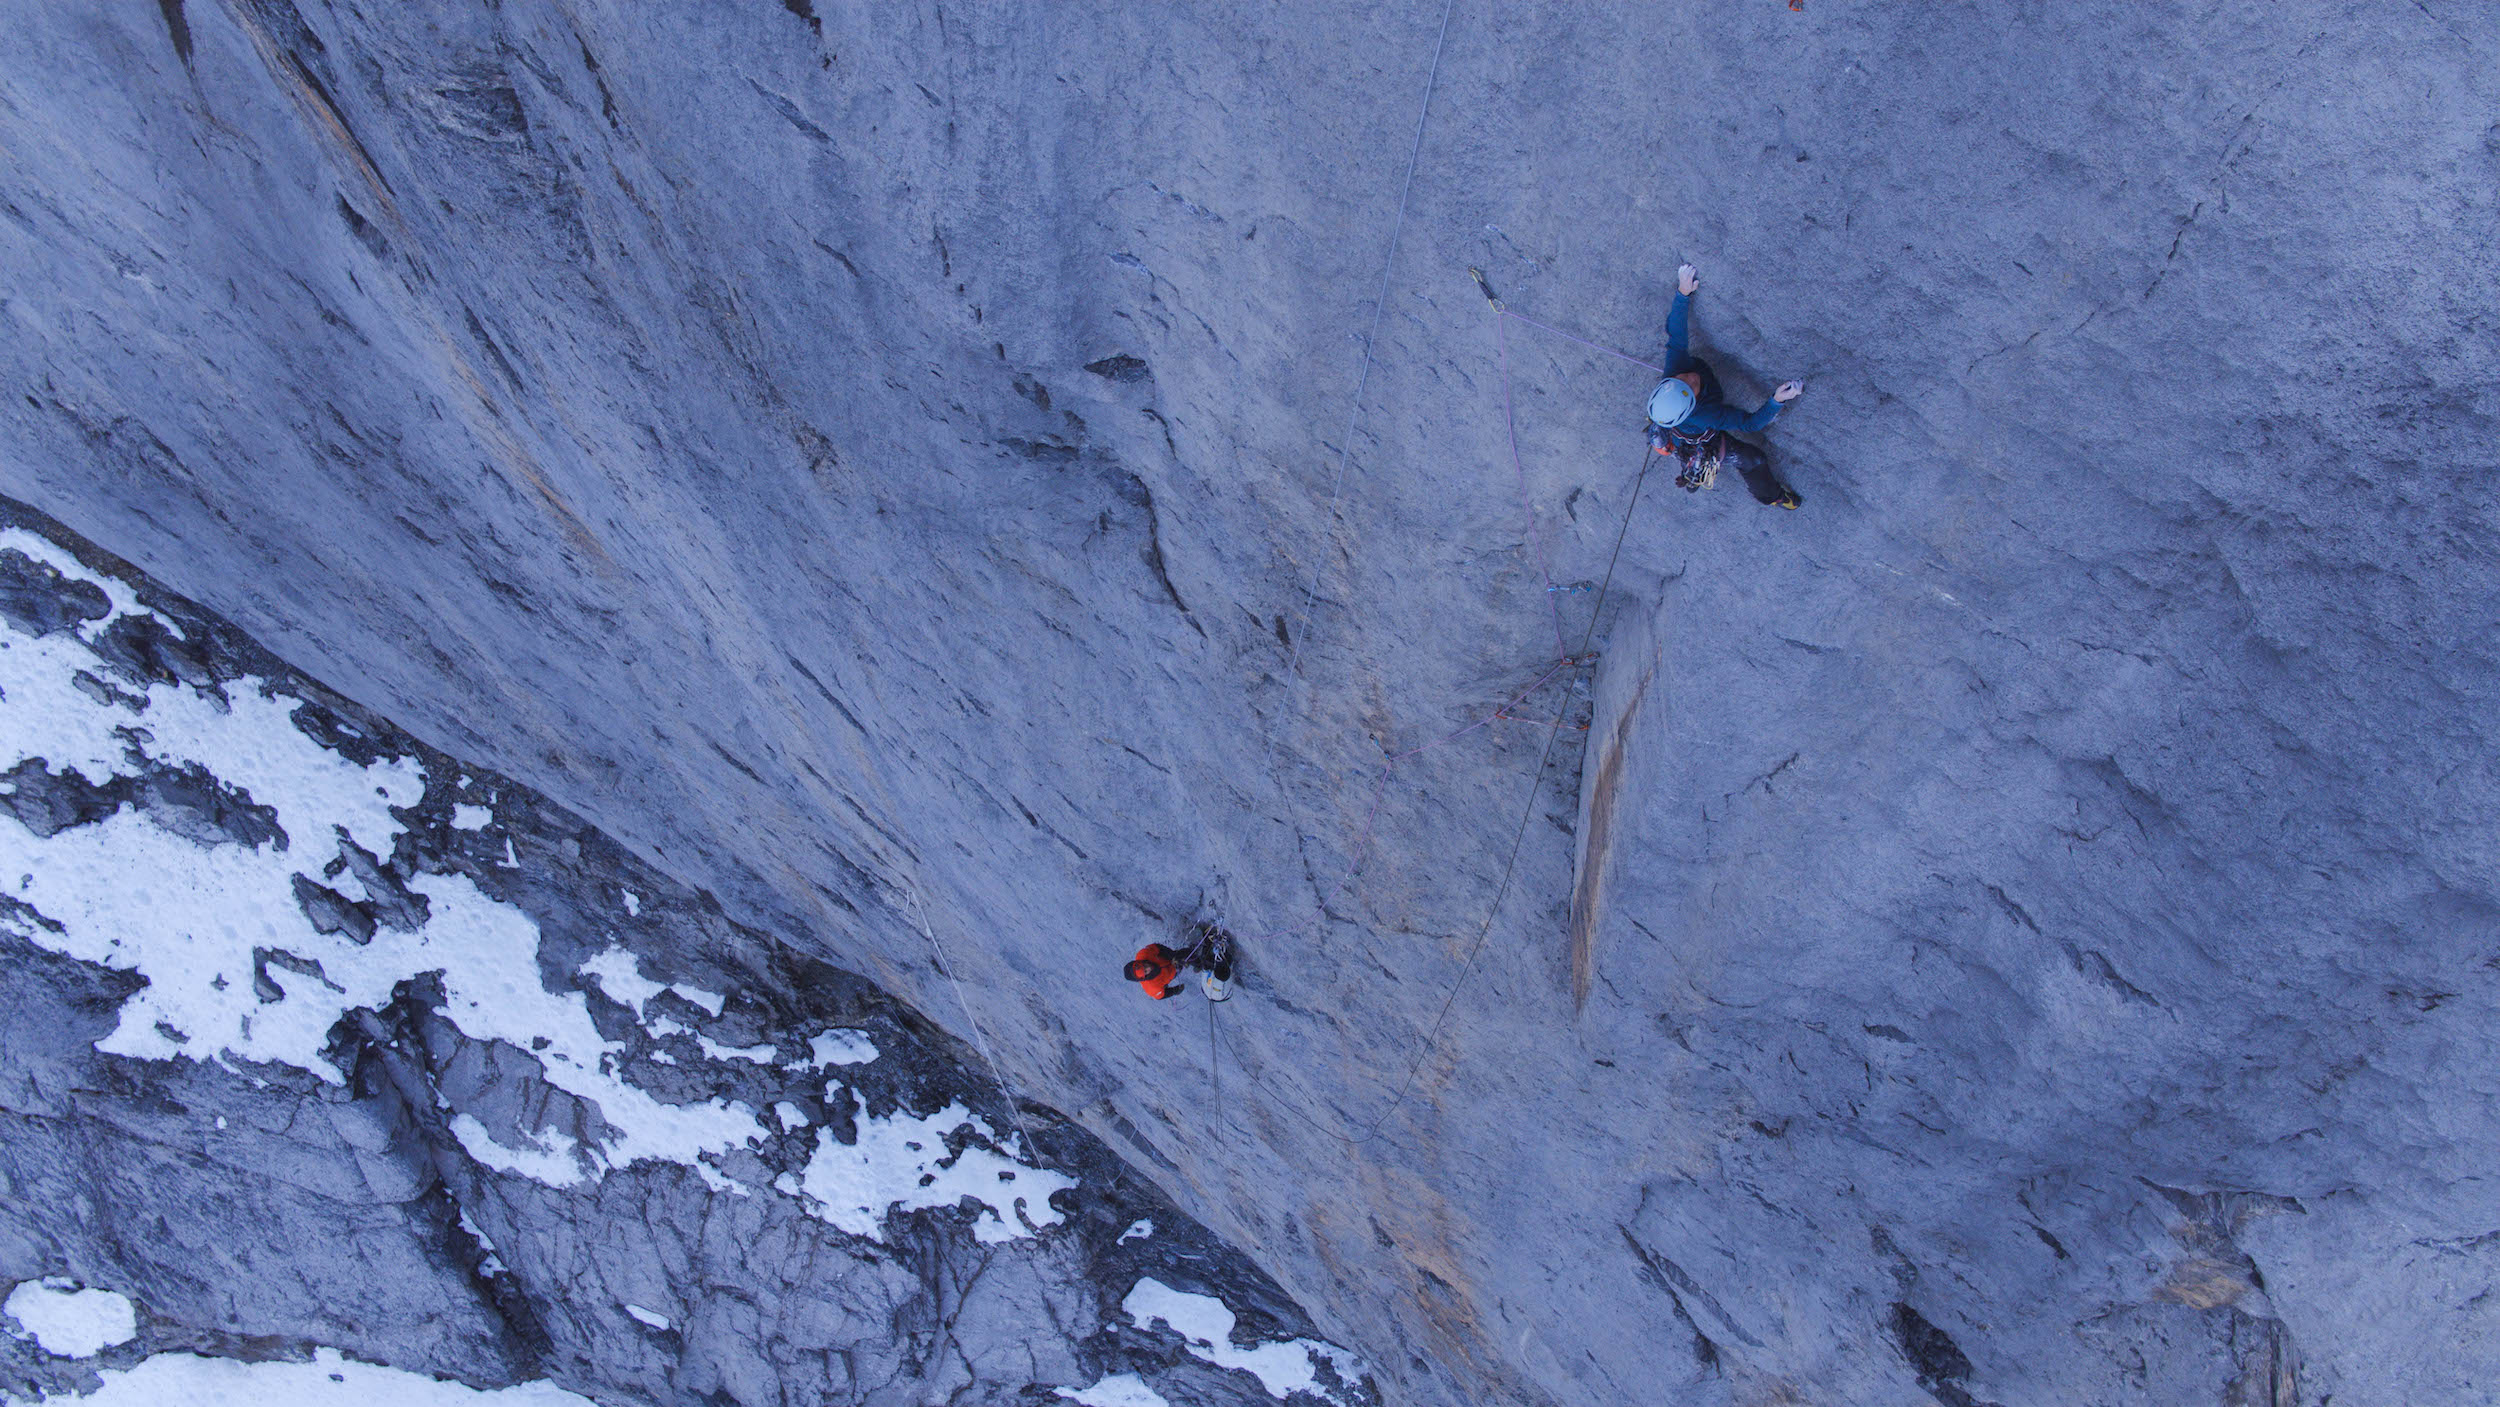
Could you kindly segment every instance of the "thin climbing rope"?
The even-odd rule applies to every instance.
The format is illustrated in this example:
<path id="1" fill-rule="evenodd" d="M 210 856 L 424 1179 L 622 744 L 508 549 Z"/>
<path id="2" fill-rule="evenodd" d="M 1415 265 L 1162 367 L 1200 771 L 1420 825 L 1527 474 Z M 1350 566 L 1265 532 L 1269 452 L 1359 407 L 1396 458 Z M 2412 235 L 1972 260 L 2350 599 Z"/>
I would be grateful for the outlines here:
<path id="1" fill-rule="evenodd" d="M 1376 339 L 1383 314 L 1416 172 L 1455 0 L 1445 0 L 1398 204 L 1369 327 L 1364 335 L 1358 372 L 1345 433 L 1341 439 L 1325 517 L 1328 528 L 1316 558 L 1301 611 L 1302 629 L 1287 628 L 1289 654 L 1285 674 L 1285 697 L 1277 712 L 1290 711 L 1301 650 L 1316 598 L 1317 587 L 1335 543 L 1338 509 L 1347 475 L 1354 436 L 1359 426 Z M 1271 718 L 1267 729 L 1265 766 L 1272 779 L 1275 775 L 1276 721 Z M 1277 782 L 1291 808 L 1291 790 Z"/>
<path id="2" fill-rule="evenodd" d="M 1219 1119 L 1224 1118 L 1217 1037 L 1215 1021 L 1217 1003 L 1212 1000 L 1204 1002 L 1208 1013 L 1209 1071 L 1212 1090 L 1211 1105 Z"/>
<path id="3" fill-rule="evenodd" d="M 1664 371 L 1659 365 L 1575 335 L 1561 329 L 1502 307 L 1497 310 L 1501 316 L 1522 322 L 1617 359 L 1655 371 Z"/>
<path id="4" fill-rule="evenodd" d="M 1268 938 L 1292 935 L 1321 921 L 1329 904 L 1342 897 L 1367 864 L 1369 849 L 1379 811 L 1385 799 L 1388 783 L 1397 763 L 1447 744 L 1498 719 L 1568 667 L 1569 661 L 1557 661 L 1535 680 L 1489 714 L 1429 742 L 1385 756 L 1352 856 L 1349 871 L 1322 903 L 1319 911 L 1298 924 L 1261 937 Z"/>
<path id="5" fill-rule="evenodd" d="M 1540 321 L 1510 312 L 1488 294 L 1496 312 L 1503 386 L 1505 427 L 1515 474 L 1554 627 L 1558 660 L 1526 688 L 1491 713 L 1427 743 L 1386 755 L 1346 874 L 1311 918 L 1279 933 L 1292 933 L 1325 919 L 1329 904 L 1346 892 L 1368 863 L 1370 845 L 1390 778 L 1399 762 L 1444 745 L 1497 720 L 1512 720 L 1509 711 L 1566 668 L 1578 668 L 1584 677 L 1592 666 L 1588 654 L 1648 467 L 1646 452 L 1577 656 L 1563 652 L 1561 612 L 1540 522 L 1534 510 L 1518 445 L 1505 319 L 1512 318 L 1617 359 L 1657 371 L 1655 364 L 1580 337 Z M 1336 541 L 1343 491 L 1350 470 L 1352 446 L 1364 412 L 1369 373 L 1397 257 L 1455 2 L 1445 0 L 1388 246 L 1370 321 L 1362 340 L 1357 378 L 1331 484 L 1324 519 L 1328 527 L 1299 611 L 1303 629 L 1290 630 L 1285 676 L 1285 700 L 1278 713 L 1289 712 L 1318 587 Z M 1351 1138 L 1324 1128 L 1290 1105 L 1286 1107 L 1317 1130 L 1350 1145 L 1372 1139 L 1408 1093 L 1424 1061 L 1432 1055 L 1457 995 L 1472 971 L 1514 881 L 1516 867 L 1554 743 L 1564 725 L 1560 713 L 1547 727 L 1547 737 L 1539 754 L 1496 893 L 1466 959 L 1418 1053 L 1392 1097 L 1361 1135 Z M 1009 1113 L 1031 1155 L 1035 1145 L 1019 1109 L 1019 1096 L 995 1059 L 944 946 L 931 925 L 916 881 L 907 880 L 917 923 L 956 994 L 977 1049 L 1007 1098 Z M 1220 1046 L 1231 1046 L 1220 1034 L 1213 1003 L 1209 1002 L 1210 1078 L 1221 1115 Z M 1266 770 L 1275 778 L 1276 724 L 1272 717 L 1266 730 Z M 1266 1083 L 1243 1062 L 1234 1056 L 1255 1084 Z M 1278 784 L 1291 808 L 1291 789 Z"/>
<path id="6" fill-rule="evenodd" d="M 930 944 L 940 969 L 953 987 L 964 1014 L 975 1045 L 1000 1088 L 1006 1093 L 1008 1113 L 1023 1139 L 1024 1154 L 1028 1159 L 1039 1157 L 1038 1149 L 1020 1111 L 1020 1097 L 996 1061 L 982 1033 L 963 986 L 955 973 L 953 964 L 929 922 L 916 879 L 905 877 L 918 927 Z"/>
<path id="7" fill-rule="evenodd" d="M 1353 1136 L 1324 1126 L 1290 1101 L 1283 1107 L 1315 1131 L 1352 1147 L 1372 1140 L 1410 1092 L 1423 1065 L 1432 1056 L 1458 996 L 1473 971 L 1515 879 L 1517 864 L 1563 721 L 1559 713 L 1548 727 L 1495 892 L 1460 970 L 1390 1100 Z M 1650 452 L 1644 444 L 1638 471 L 1576 656 L 1566 654 L 1538 680 L 1493 713 L 1430 743 L 1387 757 L 1349 871 L 1329 900 L 1341 896 L 1367 863 L 1370 839 L 1389 778 L 1399 760 L 1441 745 L 1500 718 L 1564 668 L 1577 668 L 1584 677 L 1592 667 L 1589 651 L 1605 607 L 1629 527 L 1650 468 Z M 1515 405 L 1503 320 L 1515 316 L 1488 295 L 1497 313 L 1497 339 L 1500 344 L 1506 431 L 1533 538 L 1543 548 L 1517 447 Z M 1532 318 L 1518 319 L 1633 364 L 1656 368 L 1641 360 L 1560 331 Z M 1231 1047 L 1230 1039 L 1222 1036 L 1211 1004 L 1209 1014 L 1211 1074 L 1219 1068 L 1218 1046 Z M 1236 1048 L 1233 1058 L 1255 1085 L 1264 1085 L 1267 1079 L 1248 1065 Z M 1555 598 L 1550 572 L 1541 559 L 1550 604 Z M 1558 604 L 1554 606 L 1558 652 L 1563 648 Z M 1219 1095 L 1218 1114 L 1223 1123 L 1231 1122 L 1221 1109 Z M 1325 916 L 1326 902 L 1320 914 L 1305 922 L 1314 923 Z"/>
<path id="8" fill-rule="evenodd" d="M 1389 1102 L 1354 1136 L 1327 1128 L 1290 1103 L 1284 1107 L 1312 1129 L 1351 1147 L 1375 1138 L 1389 1116 L 1403 1103 L 1422 1067 L 1438 1047 L 1439 1037 L 1459 994 L 1472 972 L 1514 881 L 1516 867 L 1543 783 L 1545 770 L 1563 723 L 1558 716 L 1548 728 L 1505 862 L 1502 877 L 1458 975 L 1451 982 L 1443 1004 Z M 1585 662 L 1598 625 L 1650 464 L 1651 453 L 1644 444 L 1641 462 L 1581 644 L 1579 661 L 1566 659 L 1563 665 L 1575 665 L 1584 675 L 1593 667 Z M 1233 1058 L 1255 1085 L 1267 1083 L 1235 1050 Z M 1211 1043 L 1217 1029 L 1210 1009 Z"/>
<path id="9" fill-rule="evenodd" d="M 1368 863 L 1370 839 L 1392 774 L 1399 762 L 1453 741 L 1491 723 L 1512 717 L 1509 712 L 1564 670 L 1581 662 L 1577 657 L 1564 653 L 1558 598 L 1564 589 L 1555 586 L 1543 564 L 1543 540 L 1527 490 L 1524 466 L 1512 428 L 1509 438 L 1515 473 L 1546 586 L 1545 597 L 1553 605 L 1558 659 L 1522 691 L 1485 715 L 1438 738 L 1401 752 L 1386 752 L 1345 876 L 1320 901 L 1315 912 L 1299 921 L 1251 936 L 1262 943 L 1300 935 L 1326 918 L 1329 907 L 1342 896 Z M 1506 428 L 1515 424 L 1514 402 L 1506 340 L 1497 320 L 1497 338 L 1500 342 Z M 1615 358 L 1646 367 L 1653 364 L 1558 330 L 1567 340 L 1600 350 Z M 1511 312 L 1487 295 L 1499 318 L 1511 318 L 1550 331 L 1550 325 Z M 1603 608 L 1605 591 L 1601 588 L 1580 653 L 1583 657 Z M 1608 570 L 1609 585 L 1623 539 L 1620 529 Z M 1270 729 L 1268 741 L 1272 758 L 1274 731 Z M 1629 506 L 1623 526 L 1628 530 Z"/>

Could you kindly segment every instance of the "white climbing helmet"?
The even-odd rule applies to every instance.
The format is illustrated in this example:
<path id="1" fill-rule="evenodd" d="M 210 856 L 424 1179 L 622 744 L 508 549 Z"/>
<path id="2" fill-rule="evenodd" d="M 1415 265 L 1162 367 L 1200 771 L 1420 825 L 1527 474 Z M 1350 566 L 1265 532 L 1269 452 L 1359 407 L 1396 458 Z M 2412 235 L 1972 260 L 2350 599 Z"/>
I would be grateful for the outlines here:
<path id="1" fill-rule="evenodd" d="M 1683 421 L 1693 410 L 1696 400 L 1695 391 L 1688 383 L 1678 377 L 1669 377 L 1662 380 L 1652 392 L 1648 402 L 1647 413 L 1652 423 L 1665 427 L 1671 427 Z"/>

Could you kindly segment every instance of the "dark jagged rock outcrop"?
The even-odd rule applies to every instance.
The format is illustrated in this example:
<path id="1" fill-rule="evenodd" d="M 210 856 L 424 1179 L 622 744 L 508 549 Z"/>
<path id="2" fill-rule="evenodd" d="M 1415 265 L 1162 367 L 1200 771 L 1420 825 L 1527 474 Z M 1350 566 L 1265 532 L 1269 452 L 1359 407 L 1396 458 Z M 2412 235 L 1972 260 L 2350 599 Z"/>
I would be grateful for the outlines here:
<path id="1" fill-rule="evenodd" d="M 132 719 L 129 752 L 106 782 L 30 757 L 6 775 L 6 804 L 36 843 L 26 866 L 77 866 L 86 852 L 48 845 L 128 820 L 208 857 L 284 853 L 361 897 L 298 874 L 255 895 L 225 894 L 188 947 L 213 951 L 212 926 L 231 914 L 261 918 L 270 934 L 251 954 L 252 1020 L 277 1021 L 310 997 L 288 981 L 346 979 L 280 921 L 296 906 L 310 930 L 367 949 L 394 930 L 419 940 L 388 1002 L 341 1013 L 313 1065 L 239 1059 L 181 999 L 196 975 L 125 929 L 102 964 L 74 954 L 81 886 L 47 875 L 0 906 L 0 977 L 10 1018 L 0 1033 L 0 1281 L 58 1277 L 128 1296 L 143 1332 L 93 1361 L 64 1362 L 23 1339 L 0 1338 L 0 1368 L 15 1391 L 57 1392 L 172 1349 L 251 1359 L 301 1356 L 314 1346 L 479 1384 L 547 1378 L 607 1402 L 1022 1402 L 1129 1373 L 1173 1403 L 1267 1402 L 1268 1391 L 1122 1308 L 1141 1280 L 1223 1300 L 1247 1345 L 1307 1337 L 1309 1320 L 1267 1277 L 1060 1114 L 999 1089 L 976 1053 L 866 982 L 735 923 L 542 796 L 427 748 L 271 658 L 222 623 L 164 592 L 82 637 L 61 622 L 93 622 L 111 610 L 98 586 L 27 555 L 25 537 L 0 538 L 0 595 L 17 602 L 7 709 L 38 705 L 22 647 L 44 634 L 143 692 L 96 705 Z M 634 1106 L 568 1093 L 539 1040 L 478 1039 L 458 1008 L 525 994 L 463 991 L 459 903 L 435 913 L 417 888 L 442 875 L 461 877 L 535 943 L 536 1001 L 569 988 L 610 1045 L 599 1073 L 656 1098 L 643 1119 L 731 1104 L 760 1112 L 751 1136 L 697 1158 L 625 1161 Z M 148 753 L 179 695 L 234 701 L 271 692 L 296 708 L 289 725 L 354 765 L 409 761 L 423 773 L 380 856 L 342 839 L 326 867 L 302 812 L 255 804 L 199 763 L 177 772 Z M 822 1157 L 878 1147 L 880 1128 L 926 1129 L 925 1165 L 855 1219 L 828 1226 Z M 1051 1190 L 1008 1209 L 1020 1226 L 949 1198 L 887 1215 L 881 1202 L 981 1156 L 1003 1187 L 1024 1176 Z M 164 632 L 198 662 L 197 680 L 150 680 L 113 647 L 122 621 Z M 105 1052 L 131 998 L 152 989 L 180 1053 L 158 1060 Z M 0 499 L 0 529 L 34 527 L 118 571 L 38 516 Z M 568 1138 L 595 1152 L 571 1163 L 521 1155 Z"/>

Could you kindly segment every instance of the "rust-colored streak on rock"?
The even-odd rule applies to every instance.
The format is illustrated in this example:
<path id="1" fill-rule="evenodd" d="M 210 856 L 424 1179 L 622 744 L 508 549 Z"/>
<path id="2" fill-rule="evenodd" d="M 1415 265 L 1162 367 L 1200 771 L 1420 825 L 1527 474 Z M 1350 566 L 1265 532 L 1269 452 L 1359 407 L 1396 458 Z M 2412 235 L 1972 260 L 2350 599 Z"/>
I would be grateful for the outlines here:
<path id="1" fill-rule="evenodd" d="M 1635 689 L 1606 740 L 1592 787 L 1586 846 L 1573 894 L 1570 941 L 1574 1012 L 1584 1007 L 1594 977 L 1596 914 L 1611 848 L 1614 811 L 1628 742 L 1647 690 L 1655 677 L 1655 665 Z"/>
<path id="2" fill-rule="evenodd" d="M 227 12 L 250 40 L 271 75 L 312 127 L 357 175 L 394 228 L 403 238 L 408 232 L 392 190 L 367 150 L 302 61 L 278 42 L 246 6 L 230 5 Z"/>

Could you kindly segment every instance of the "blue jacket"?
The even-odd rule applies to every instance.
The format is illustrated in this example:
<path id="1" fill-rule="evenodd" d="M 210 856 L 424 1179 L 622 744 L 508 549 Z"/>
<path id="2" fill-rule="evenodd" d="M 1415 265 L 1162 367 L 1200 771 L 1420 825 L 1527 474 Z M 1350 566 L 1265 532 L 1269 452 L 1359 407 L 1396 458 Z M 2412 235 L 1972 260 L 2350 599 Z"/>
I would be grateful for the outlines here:
<path id="1" fill-rule="evenodd" d="M 1781 403 L 1770 399 L 1748 416 L 1726 401 L 1712 367 L 1688 351 L 1690 296 L 1679 292 L 1674 297 L 1667 317 L 1664 362 L 1667 377 L 1690 371 L 1698 373 L 1700 384 L 1694 409 L 1671 430 L 1681 438 L 1692 439 L 1712 430 L 1756 432 L 1768 426 L 1784 408 Z"/>

